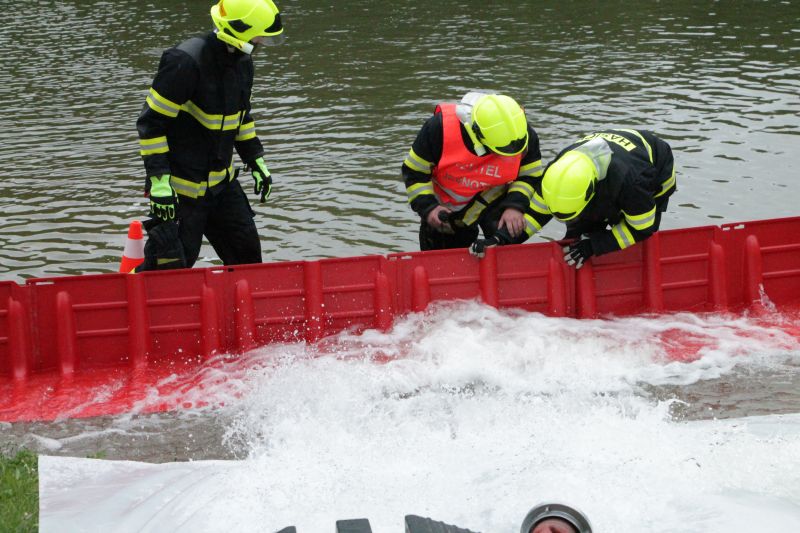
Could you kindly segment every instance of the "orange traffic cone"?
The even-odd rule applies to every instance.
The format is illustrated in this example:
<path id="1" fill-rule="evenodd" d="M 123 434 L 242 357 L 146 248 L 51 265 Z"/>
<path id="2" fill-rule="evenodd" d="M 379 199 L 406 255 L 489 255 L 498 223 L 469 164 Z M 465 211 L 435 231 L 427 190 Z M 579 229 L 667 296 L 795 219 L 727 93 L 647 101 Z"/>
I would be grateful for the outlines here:
<path id="1" fill-rule="evenodd" d="M 142 223 L 137 220 L 133 220 L 130 224 L 124 249 L 120 265 L 119 272 L 124 273 L 130 273 L 144 261 L 144 243 L 143 238 Z"/>

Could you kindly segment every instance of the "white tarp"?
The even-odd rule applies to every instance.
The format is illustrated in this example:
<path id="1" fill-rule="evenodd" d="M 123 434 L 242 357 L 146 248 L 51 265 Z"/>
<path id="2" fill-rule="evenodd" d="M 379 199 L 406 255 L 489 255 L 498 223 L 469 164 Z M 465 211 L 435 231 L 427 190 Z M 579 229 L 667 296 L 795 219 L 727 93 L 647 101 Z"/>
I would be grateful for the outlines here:
<path id="1" fill-rule="evenodd" d="M 65 457 L 39 456 L 40 489 L 40 529 L 41 533 L 86 532 L 150 532 L 257 531 L 263 509 L 259 508 L 258 491 L 243 491 L 240 482 L 247 477 L 247 463 L 235 461 L 202 461 L 156 464 L 128 461 L 114 461 Z"/>

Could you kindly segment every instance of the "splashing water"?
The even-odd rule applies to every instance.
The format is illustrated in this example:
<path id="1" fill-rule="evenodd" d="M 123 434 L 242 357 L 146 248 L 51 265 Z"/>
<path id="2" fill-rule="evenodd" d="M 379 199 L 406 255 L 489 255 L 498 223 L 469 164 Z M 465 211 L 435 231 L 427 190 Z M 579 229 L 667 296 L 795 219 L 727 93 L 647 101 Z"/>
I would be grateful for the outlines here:
<path id="1" fill-rule="evenodd" d="M 220 394 L 233 390 L 219 414 L 222 436 L 218 447 L 240 460 L 164 465 L 125 463 L 112 468 L 83 460 L 53 470 L 62 473 L 41 483 L 57 489 L 60 479 L 83 480 L 96 488 L 118 476 L 150 481 L 135 484 L 170 500 L 168 508 L 146 504 L 126 513 L 126 524 L 159 516 L 158 526 L 210 531 L 222 527 L 245 531 L 277 530 L 293 523 L 301 531 L 328 531 L 339 518 L 368 517 L 375 531 L 400 531 L 404 514 L 415 513 L 489 533 L 516 530 L 528 509 L 538 502 L 557 500 L 582 508 L 598 531 L 743 531 L 766 524 L 785 531 L 800 523 L 800 345 L 797 338 L 757 317 L 683 314 L 598 320 L 573 320 L 515 311 L 498 311 L 473 302 L 442 304 L 399 321 L 390 332 L 345 333 L 313 345 L 298 344 L 266 347 L 248 354 L 248 369 L 236 371 Z M 86 509 L 90 496 L 73 491 L 43 502 L 43 510 L 72 497 L 96 523 L 118 520 L 121 503 Z M 688 363 L 670 359 L 684 338 L 704 342 Z"/>

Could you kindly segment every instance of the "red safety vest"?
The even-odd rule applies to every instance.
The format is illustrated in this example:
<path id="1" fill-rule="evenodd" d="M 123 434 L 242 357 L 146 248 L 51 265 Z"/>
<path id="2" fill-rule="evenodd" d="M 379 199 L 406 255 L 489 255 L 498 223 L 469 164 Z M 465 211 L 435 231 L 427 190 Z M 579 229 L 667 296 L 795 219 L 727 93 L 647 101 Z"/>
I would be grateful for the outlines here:
<path id="1" fill-rule="evenodd" d="M 464 144 L 460 129 L 460 121 L 456 114 L 456 104 L 444 103 L 437 106 L 436 111 L 442 113 L 443 135 L 442 156 L 432 172 L 432 181 L 435 193 L 440 203 L 457 209 L 464 206 L 478 193 L 513 181 L 517 178 L 522 155 L 502 156 L 489 152 L 485 155 L 478 156 L 469 151 Z"/>

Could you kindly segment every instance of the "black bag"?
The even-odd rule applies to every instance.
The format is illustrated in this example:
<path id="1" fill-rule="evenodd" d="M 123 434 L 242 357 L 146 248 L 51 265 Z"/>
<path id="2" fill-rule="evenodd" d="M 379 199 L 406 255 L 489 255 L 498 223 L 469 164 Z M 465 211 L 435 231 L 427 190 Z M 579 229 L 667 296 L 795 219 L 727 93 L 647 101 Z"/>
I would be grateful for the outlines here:
<path id="1" fill-rule="evenodd" d="M 161 220 L 156 218 L 152 218 L 142 223 L 148 234 L 148 239 L 144 247 L 144 262 L 136 268 L 136 272 L 185 268 L 186 262 L 183 245 L 180 239 L 178 222 Z"/>

